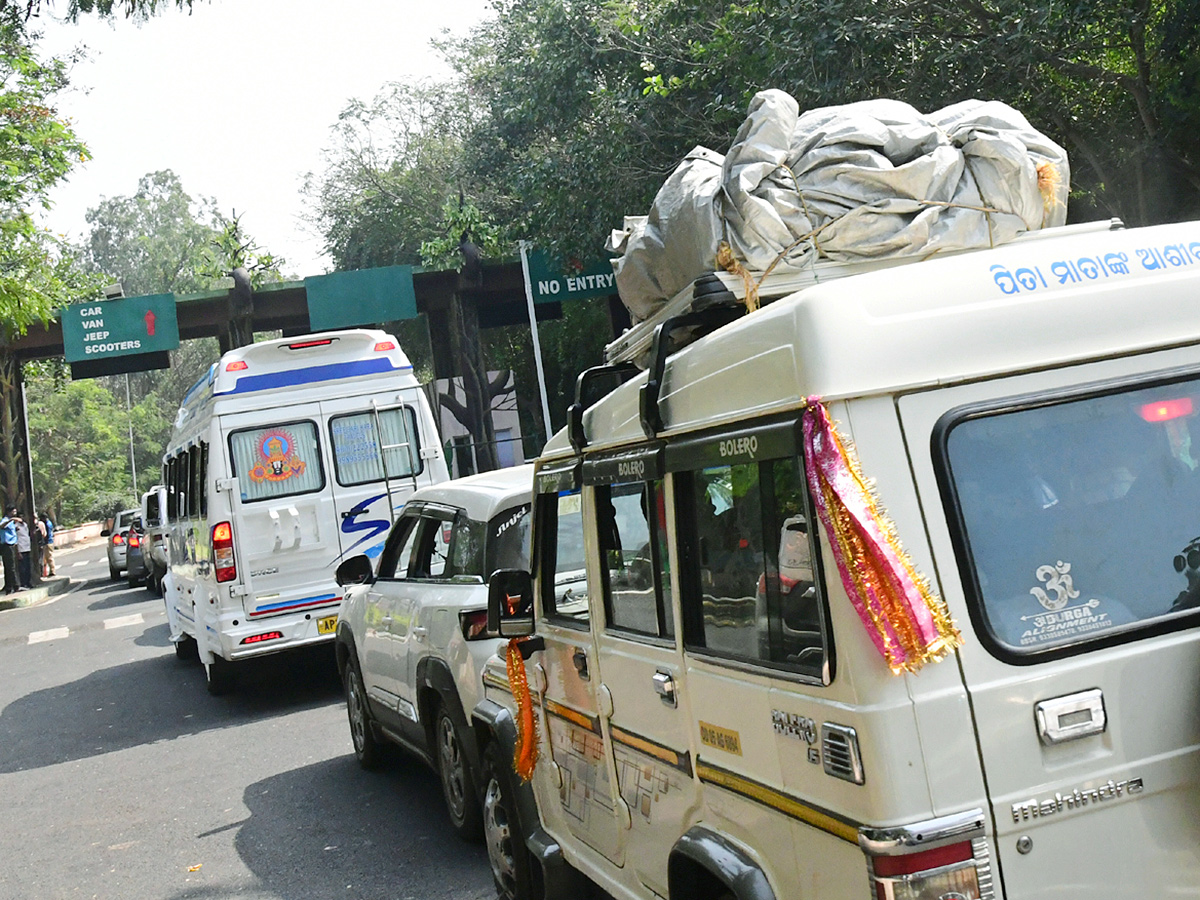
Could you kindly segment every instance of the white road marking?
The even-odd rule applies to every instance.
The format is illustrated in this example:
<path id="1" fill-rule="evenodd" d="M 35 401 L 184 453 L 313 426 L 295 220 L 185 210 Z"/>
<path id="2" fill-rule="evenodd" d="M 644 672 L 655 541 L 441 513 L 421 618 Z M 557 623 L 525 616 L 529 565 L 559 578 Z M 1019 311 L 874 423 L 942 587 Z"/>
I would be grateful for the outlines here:
<path id="1" fill-rule="evenodd" d="M 70 632 L 69 627 L 62 627 L 30 633 L 28 639 L 28 644 L 31 644 L 69 637 Z"/>
<path id="2" fill-rule="evenodd" d="M 143 616 L 139 612 L 134 614 L 112 618 L 104 620 L 105 630 L 141 624 L 144 622 Z"/>
<path id="3" fill-rule="evenodd" d="M 75 561 L 77 562 L 72 563 L 72 568 L 83 566 L 89 564 L 88 560 Z"/>

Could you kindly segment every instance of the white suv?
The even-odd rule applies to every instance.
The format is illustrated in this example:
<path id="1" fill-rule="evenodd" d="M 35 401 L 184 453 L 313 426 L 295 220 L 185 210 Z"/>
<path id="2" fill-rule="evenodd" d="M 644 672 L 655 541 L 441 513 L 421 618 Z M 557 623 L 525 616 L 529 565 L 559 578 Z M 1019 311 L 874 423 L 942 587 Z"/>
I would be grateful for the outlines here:
<path id="1" fill-rule="evenodd" d="M 482 696 L 481 670 L 497 646 L 487 633 L 487 581 L 496 569 L 528 568 L 532 466 L 521 466 L 450 481 L 414 492 L 392 528 L 374 571 L 365 555 L 344 561 L 337 573 L 339 583 L 347 586 L 337 629 L 336 652 L 347 700 L 349 721 L 356 757 L 366 769 L 378 765 L 381 740 L 391 740 L 437 769 L 453 825 L 461 836 L 474 840 L 482 832 L 477 789 L 480 762 L 468 715 Z"/>

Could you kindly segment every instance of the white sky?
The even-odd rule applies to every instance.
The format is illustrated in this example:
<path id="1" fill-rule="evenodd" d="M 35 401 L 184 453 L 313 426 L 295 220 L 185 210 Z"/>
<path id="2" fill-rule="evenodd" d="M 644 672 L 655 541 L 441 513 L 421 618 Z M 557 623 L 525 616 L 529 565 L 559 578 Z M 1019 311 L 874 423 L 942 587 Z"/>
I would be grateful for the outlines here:
<path id="1" fill-rule="evenodd" d="M 134 194 L 141 175 L 162 169 L 173 169 L 191 197 L 215 197 L 224 216 L 239 212 L 244 230 L 263 248 L 286 258 L 285 274 L 304 276 L 325 273 L 330 263 L 320 253 L 320 240 L 300 218 L 305 202 L 300 192 L 306 172 L 322 171 L 321 149 L 331 146 L 330 129 L 349 98 L 372 99 L 387 81 L 449 74 L 430 42 L 447 30 L 459 36 L 490 13 L 489 0 L 196 0 L 191 16 L 171 9 L 141 25 L 120 19 L 110 25 L 92 18 L 71 26 L 43 19 L 42 55 L 59 55 L 82 43 L 91 57 L 73 69 L 72 90 L 58 99 L 59 112 L 73 121 L 77 135 L 88 145 L 93 157 L 52 194 L 54 208 L 42 221 L 53 230 L 81 243 L 88 230 L 84 215 L 104 197 Z"/>

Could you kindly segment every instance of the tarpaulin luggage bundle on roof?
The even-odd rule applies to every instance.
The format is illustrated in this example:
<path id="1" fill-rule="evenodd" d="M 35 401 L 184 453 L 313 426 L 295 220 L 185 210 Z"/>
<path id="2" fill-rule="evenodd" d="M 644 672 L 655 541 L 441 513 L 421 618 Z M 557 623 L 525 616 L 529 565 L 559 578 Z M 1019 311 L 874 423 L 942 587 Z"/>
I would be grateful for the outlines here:
<path id="1" fill-rule="evenodd" d="M 925 116 L 901 101 L 876 100 L 801 112 L 795 99 L 778 89 L 758 93 L 727 155 L 696 147 L 660 188 L 649 215 L 627 219 L 624 231 L 614 233 L 608 249 L 624 254 L 614 262 L 618 292 L 637 324 L 652 317 L 661 306 L 698 278 L 720 268 L 762 274 L 805 270 L 820 259 L 852 263 L 996 246 L 1026 232 L 1065 223 L 1069 168 L 1065 150 L 1033 128 L 1021 113 L 1000 102 L 969 100 Z M 723 243 L 730 248 L 717 260 Z"/>

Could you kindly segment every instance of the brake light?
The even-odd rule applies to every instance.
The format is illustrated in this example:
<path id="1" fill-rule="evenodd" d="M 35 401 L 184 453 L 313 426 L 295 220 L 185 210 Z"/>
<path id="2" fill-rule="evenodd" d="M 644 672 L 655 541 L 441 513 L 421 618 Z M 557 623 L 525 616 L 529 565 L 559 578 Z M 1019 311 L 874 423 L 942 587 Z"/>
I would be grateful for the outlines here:
<path id="1" fill-rule="evenodd" d="M 321 346 L 326 346 L 333 343 L 333 339 L 320 339 L 294 343 L 287 345 L 290 350 L 302 349 Z"/>
<path id="2" fill-rule="evenodd" d="M 460 622 L 464 638 L 469 641 L 476 640 L 487 636 L 487 609 L 464 612 L 460 614 Z"/>
<path id="3" fill-rule="evenodd" d="M 237 571 L 233 545 L 231 522 L 225 521 L 215 525 L 212 530 L 212 545 L 216 579 L 218 583 L 228 582 L 237 578 Z"/>
<path id="4" fill-rule="evenodd" d="M 1152 423 L 1164 422 L 1191 415 L 1195 409 L 1192 399 L 1185 397 L 1159 401 L 1143 405 L 1140 410 L 1141 417 L 1147 422 Z"/>
<path id="5" fill-rule="evenodd" d="M 279 639 L 283 637 L 282 631 L 272 631 L 261 634 L 249 636 L 240 641 L 242 645 L 259 643 L 265 641 Z"/>
<path id="6" fill-rule="evenodd" d="M 375 343 L 374 350 L 376 352 L 385 352 L 395 350 L 396 346 L 394 342 L 390 341 L 384 341 Z"/>
<path id="7" fill-rule="evenodd" d="M 992 878 L 984 834 L 984 819 L 980 810 L 894 829 L 880 830 L 862 829 L 859 834 L 859 844 L 867 854 L 874 900 L 980 900 L 984 894 L 980 885 L 990 885 Z"/>
<path id="8" fill-rule="evenodd" d="M 140 547 L 140 540 L 139 536 L 135 533 L 130 533 L 128 539 L 128 546 L 131 548 L 135 548 Z"/>
<path id="9" fill-rule="evenodd" d="M 228 363 L 225 368 L 226 372 L 243 371 L 248 369 L 248 364 L 243 360 L 236 360 Z"/>

